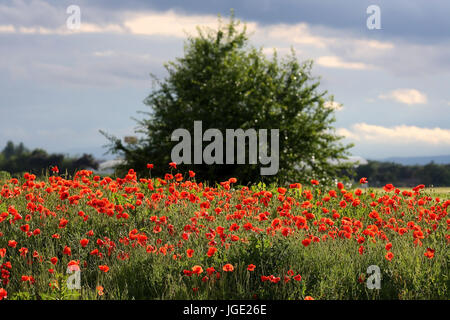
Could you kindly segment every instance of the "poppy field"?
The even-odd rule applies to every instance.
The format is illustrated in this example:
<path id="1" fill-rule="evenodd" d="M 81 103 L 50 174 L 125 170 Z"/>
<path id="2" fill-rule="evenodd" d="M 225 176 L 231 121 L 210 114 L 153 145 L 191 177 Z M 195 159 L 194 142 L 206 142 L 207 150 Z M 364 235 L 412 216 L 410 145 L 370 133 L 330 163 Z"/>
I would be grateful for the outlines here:
<path id="1" fill-rule="evenodd" d="M 189 299 L 281 299 L 286 300 L 321 299 L 449 299 L 449 258 L 450 226 L 448 194 L 431 193 L 422 185 L 403 191 L 388 183 L 381 191 L 363 187 L 368 181 L 361 177 L 359 188 L 350 188 L 341 183 L 328 187 L 313 179 L 306 184 L 295 183 L 278 186 L 259 183 L 242 187 L 234 177 L 211 187 L 196 180 L 194 172 L 184 173 L 172 162 L 165 177 L 151 177 L 152 164 L 148 164 L 149 176 L 139 178 L 132 169 L 122 178 L 101 177 L 88 170 L 79 171 L 71 178 L 63 177 L 55 167 L 49 176 L 40 179 L 31 174 L 0 181 L 0 300 L 43 299 Z M 380 276 L 378 289 L 371 286 L 373 276 L 367 269 L 376 265 Z M 79 285 L 75 288 L 67 286 L 78 271 Z"/>

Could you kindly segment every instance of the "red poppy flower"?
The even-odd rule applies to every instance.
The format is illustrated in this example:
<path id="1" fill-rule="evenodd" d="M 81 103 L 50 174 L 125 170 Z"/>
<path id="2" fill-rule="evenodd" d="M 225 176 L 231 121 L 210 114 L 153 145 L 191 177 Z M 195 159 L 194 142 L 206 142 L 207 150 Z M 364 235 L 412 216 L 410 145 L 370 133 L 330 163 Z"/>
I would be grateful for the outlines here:
<path id="1" fill-rule="evenodd" d="M 361 256 L 364 252 L 364 246 L 361 245 L 358 250 L 358 251 Z"/>
<path id="2" fill-rule="evenodd" d="M 213 274 L 213 273 L 217 271 L 215 269 L 214 267 L 210 267 L 206 269 L 206 271 L 209 276 Z"/>
<path id="3" fill-rule="evenodd" d="M 82 240 L 81 238 L 80 243 L 83 248 L 87 246 L 89 242 L 89 240 L 85 238 L 83 239 Z"/>
<path id="4" fill-rule="evenodd" d="M 97 286 L 96 289 L 98 295 L 101 296 L 104 294 L 104 288 L 101 286 Z"/>
<path id="5" fill-rule="evenodd" d="M 237 181 L 237 179 L 235 178 L 231 178 L 227 181 L 230 183 L 236 183 Z"/>
<path id="6" fill-rule="evenodd" d="M 256 267 L 254 264 L 250 264 L 249 266 L 248 264 L 247 270 L 250 271 L 254 271 Z"/>
<path id="7" fill-rule="evenodd" d="M 105 272 L 105 273 L 109 271 L 109 267 L 106 265 L 100 265 L 99 268 L 101 271 Z"/>
<path id="8" fill-rule="evenodd" d="M 190 277 L 193 273 L 193 271 L 189 270 L 183 270 L 184 275 L 189 276 Z"/>
<path id="9" fill-rule="evenodd" d="M 67 246 L 65 246 L 63 252 L 63 254 L 70 256 L 71 256 L 71 248 Z"/>
<path id="10" fill-rule="evenodd" d="M 223 266 L 223 271 L 227 272 L 231 272 L 235 270 L 234 269 L 233 265 L 232 265 L 228 263 Z"/>
<path id="11" fill-rule="evenodd" d="M 7 298 L 7 291 L 5 289 L 1 288 L 0 289 L 0 301 L 6 298 Z"/>
<path id="12" fill-rule="evenodd" d="M 389 261 L 391 261 L 394 256 L 394 255 L 390 250 L 385 256 L 385 258 Z"/>
<path id="13" fill-rule="evenodd" d="M 432 259 L 434 256 L 435 250 L 431 249 L 432 248 L 427 248 L 427 250 L 424 254 L 424 256 L 430 259 Z"/>
<path id="14" fill-rule="evenodd" d="M 305 238 L 302 242 L 302 244 L 306 247 L 311 243 L 311 239 L 307 238 Z"/>
<path id="15" fill-rule="evenodd" d="M 201 266 L 197 265 L 193 266 L 192 269 L 193 273 L 198 275 L 202 273 L 203 272 L 203 268 Z"/>
<path id="16" fill-rule="evenodd" d="M 20 248 L 19 251 L 21 256 L 26 256 L 27 252 L 28 254 L 28 249 L 24 247 Z"/>
<path id="17" fill-rule="evenodd" d="M 211 257 L 217 252 L 217 248 L 213 247 L 209 247 L 207 254 L 208 257 Z"/>
<path id="18" fill-rule="evenodd" d="M 63 218 L 60 219 L 59 228 L 65 228 L 66 224 L 67 225 L 68 222 L 69 221 Z"/>

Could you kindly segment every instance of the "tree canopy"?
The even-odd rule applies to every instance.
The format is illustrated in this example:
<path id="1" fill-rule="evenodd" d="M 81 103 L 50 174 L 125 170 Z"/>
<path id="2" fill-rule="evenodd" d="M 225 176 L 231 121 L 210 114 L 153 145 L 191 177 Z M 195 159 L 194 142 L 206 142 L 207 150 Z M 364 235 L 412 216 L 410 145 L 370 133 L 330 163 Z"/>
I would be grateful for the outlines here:
<path id="1" fill-rule="evenodd" d="M 159 85 L 144 101 L 151 111 L 143 112 L 144 118 L 137 120 L 138 140 L 128 143 L 112 135 L 104 133 L 110 141 L 110 151 L 123 155 L 127 163 L 122 169 L 133 168 L 138 171 L 146 170 L 146 163 L 152 163 L 157 174 L 166 173 L 171 159 L 171 150 L 178 143 L 171 140 L 172 131 L 181 128 L 187 129 L 193 136 L 194 121 L 202 121 L 203 130 L 214 127 L 225 134 L 225 129 L 279 129 L 279 172 L 275 175 L 260 176 L 261 164 L 189 164 L 181 166 L 186 170 L 192 170 L 202 179 L 210 181 L 222 181 L 234 176 L 243 183 L 258 181 L 290 181 L 301 182 L 312 178 L 328 180 L 336 178 L 341 171 L 351 165 L 341 160 L 346 159 L 350 145 L 342 145 L 332 126 L 334 120 L 333 109 L 327 106 L 327 101 L 334 99 L 319 89 L 319 81 L 311 75 L 312 61 L 299 62 L 294 52 L 281 60 L 275 52 L 271 60 L 263 54 L 263 50 L 250 46 L 247 31 L 232 15 L 229 23 L 224 25 L 220 19 L 217 30 L 198 28 L 198 36 L 189 36 L 185 44 L 184 56 L 166 64 L 167 77 L 158 81 Z M 246 140 L 247 151 L 250 141 Z M 209 142 L 203 142 L 203 149 Z"/>
<path id="2" fill-rule="evenodd" d="M 14 174 L 20 174 L 24 172 L 29 172 L 37 174 L 41 174 L 52 167 L 57 166 L 61 172 L 67 172 L 72 175 L 76 170 L 85 169 L 98 169 L 98 163 L 91 154 L 83 154 L 83 156 L 71 158 L 61 154 L 48 154 L 45 150 L 37 148 L 31 151 L 22 144 L 15 145 L 12 141 L 8 141 L 5 147 L 0 154 L 0 171 L 5 171 Z"/>

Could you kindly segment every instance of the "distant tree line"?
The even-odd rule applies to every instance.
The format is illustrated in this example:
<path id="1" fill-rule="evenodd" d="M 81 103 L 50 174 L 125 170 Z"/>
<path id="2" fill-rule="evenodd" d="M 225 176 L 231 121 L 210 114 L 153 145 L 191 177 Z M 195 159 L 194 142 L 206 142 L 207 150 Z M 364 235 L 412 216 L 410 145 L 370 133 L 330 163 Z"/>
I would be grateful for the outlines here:
<path id="1" fill-rule="evenodd" d="M 402 165 L 397 163 L 387 162 L 371 161 L 369 160 L 367 164 L 358 166 L 355 170 L 358 178 L 367 176 L 370 186 L 375 187 L 383 186 L 388 183 L 392 183 L 394 186 L 403 187 L 412 187 L 421 184 L 428 186 L 433 186 L 437 187 L 441 186 L 450 186 L 450 164 L 436 164 L 432 162 L 426 165 Z"/>
<path id="2" fill-rule="evenodd" d="M 0 171 L 5 171 L 14 174 L 26 172 L 37 174 L 41 174 L 52 167 L 56 165 L 61 173 L 67 172 L 71 174 L 78 170 L 90 168 L 97 169 L 99 164 L 91 154 L 84 154 L 80 157 L 68 157 L 62 154 L 49 154 L 44 150 L 39 148 L 32 150 L 27 149 L 22 143 L 15 145 L 12 141 L 8 141 L 5 147 L 0 154 Z"/>

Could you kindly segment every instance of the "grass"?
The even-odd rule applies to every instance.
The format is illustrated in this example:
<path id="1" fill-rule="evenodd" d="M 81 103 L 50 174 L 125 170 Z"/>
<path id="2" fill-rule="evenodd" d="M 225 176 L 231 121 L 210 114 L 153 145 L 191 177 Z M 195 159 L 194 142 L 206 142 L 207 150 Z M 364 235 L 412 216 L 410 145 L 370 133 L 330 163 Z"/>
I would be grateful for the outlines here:
<path id="1" fill-rule="evenodd" d="M 349 191 L 317 185 L 267 187 L 262 184 L 239 188 L 232 179 L 214 187 L 207 187 L 191 178 L 180 175 L 174 177 L 137 179 L 133 171 L 122 179 L 96 178 L 90 171 L 82 171 L 70 180 L 55 176 L 38 180 L 30 174 L 19 180 L 11 179 L 0 181 L 3 187 L 0 200 L 0 264 L 3 271 L 0 287 L 8 294 L 4 299 L 301 299 L 312 297 L 316 299 L 448 299 L 449 275 L 448 188 L 412 190 L 356 189 Z M 80 289 L 70 291 L 65 284 L 75 276 L 67 273 L 68 264 L 79 266 L 81 278 Z M 373 265 L 380 267 L 381 289 L 369 289 L 367 285 L 374 276 L 366 271 Z M 107 266 L 107 272 L 100 270 L 99 266 Z M 55 256 L 58 260 L 55 265 L 51 261 Z M 232 270 L 224 268 L 228 264 L 232 265 Z"/>

